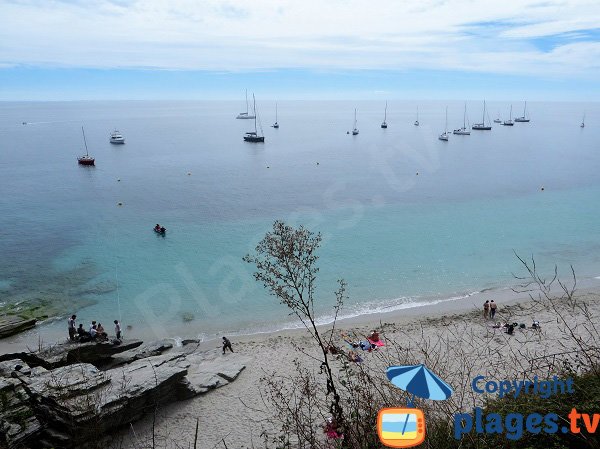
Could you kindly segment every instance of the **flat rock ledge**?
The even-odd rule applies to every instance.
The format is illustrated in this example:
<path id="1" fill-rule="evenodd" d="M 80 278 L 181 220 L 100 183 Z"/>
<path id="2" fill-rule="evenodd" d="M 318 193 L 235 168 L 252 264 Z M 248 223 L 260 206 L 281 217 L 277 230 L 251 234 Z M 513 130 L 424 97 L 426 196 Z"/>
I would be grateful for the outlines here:
<path id="1" fill-rule="evenodd" d="M 0 362 L 0 447 L 14 448 L 29 447 L 49 448 L 54 447 L 68 448 L 85 447 L 85 441 L 96 440 L 114 429 L 128 424 L 172 401 L 189 399 L 225 385 L 235 380 L 245 368 L 248 359 L 238 354 L 223 356 L 212 353 L 187 353 L 174 350 L 168 341 L 162 341 L 143 346 L 141 341 L 131 341 L 116 345 L 105 343 L 65 344 L 34 353 L 5 355 Z M 106 361 L 114 356 L 120 359 L 116 365 Z"/>

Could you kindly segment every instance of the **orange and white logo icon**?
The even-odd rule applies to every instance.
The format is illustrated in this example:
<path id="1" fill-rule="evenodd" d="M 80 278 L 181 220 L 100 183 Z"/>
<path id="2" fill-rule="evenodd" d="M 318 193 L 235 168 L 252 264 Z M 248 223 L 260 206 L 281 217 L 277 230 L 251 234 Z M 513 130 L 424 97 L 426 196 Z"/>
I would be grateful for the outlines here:
<path id="1" fill-rule="evenodd" d="M 414 408 L 386 408 L 379 411 L 377 423 L 378 435 L 381 442 L 388 447 L 399 448 L 406 448 L 416 446 L 422 443 L 425 438 L 425 419 L 422 411 Z"/>

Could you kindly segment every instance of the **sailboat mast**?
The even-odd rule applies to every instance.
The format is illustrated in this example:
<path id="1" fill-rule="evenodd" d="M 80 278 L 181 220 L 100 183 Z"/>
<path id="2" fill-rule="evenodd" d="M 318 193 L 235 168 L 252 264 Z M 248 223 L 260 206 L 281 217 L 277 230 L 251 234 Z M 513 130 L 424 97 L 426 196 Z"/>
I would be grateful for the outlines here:
<path id="1" fill-rule="evenodd" d="M 247 89 L 245 91 L 246 107 L 246 115 L 247 115 L 249 110 L 248 109 L 248 104 Z"/>
<path id="2" fill-rule="evenodd" d="M 510 107 L 509 121 L 513 120 L 512 119 L 512 103 Z"/>
<path id="3" fill-rule="evenodd" d="M 255 96 L 253 93 L 253 113 L 254 117 L 255 133 L 257 136 L 256 116 L 255 97 Z"/>
<path id="4" fill-rule="evenodd" d="M 526 115 L 526 102 L 525 100 L 524 109 L 523 116 L 525 119 Z"/>
<path id="5" fill-rule="evenodd" d="M 447 134 L 447 112 L 448 108 L 446 105 L 446 113 L 445 128 L 445 134 Z"/>
<path id="6" fill-rule="evenodd" d="M 484 99 L 483 115 L 482 118 L 482 123 L 485 127 L 485 114 L 486 104 Z"/>
<path id="7" fill-rule="evenodd" d="M 83 126 L 82 127 L 82 131 L 84 142 L 84 143 L 86 150 L 86 156 L 89 156 L 88 151 L 88 150 L 85 134 Z"/>
<path id="8" fill-rule="evenodd" d="M 465 103 L 464 111 L 463 122 L 463 130 L 466 130 L 466 101 Z"/>

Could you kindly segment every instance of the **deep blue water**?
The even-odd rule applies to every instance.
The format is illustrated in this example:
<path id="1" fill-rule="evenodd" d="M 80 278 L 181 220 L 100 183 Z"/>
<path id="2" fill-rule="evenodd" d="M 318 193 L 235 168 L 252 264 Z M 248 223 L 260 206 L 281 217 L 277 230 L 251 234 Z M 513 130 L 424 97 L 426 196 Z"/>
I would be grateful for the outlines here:
<path id="1" fill-rule="evenodd" d="M 344 312 L 345 316 L 458 296 L 488 288 L 501 288 L 514 284 L 512 273 L 521 270 L 513 252 L 534 256 L 544 270 L 558 264 L 564 272 L 573 263 L 579 277 L 589 278 L 600 275 L 600 104 L 528 103 L 531 122 L 504 127 L 495 124 L 492 132 L 473 131 L 471 136 L 451 136 L 448 143 L 436 139 L 444 129 L 445 102 L 419 102 L 420 127 L 414 127 L 417 102 L 389 101 L 387 130 L 380 129 L 384 104 L 380 102 L 279 102 L 279 130 L 268 127 L 274 120 L 274 102 L 258 103 L 266 139 L 265 144 L 246 144 L 241 137 L 253 124 L 233 117 L 246 107 L 240 102 L 112 102 L 0 103 L 0 302 L 40 299 L 65 302 L 85 323 L 92 319 L 110 322 L 117 317 L 135 330 L 168 335 L 211 335 L 223 331 L 245 332 L 280 328 L 290 320 L 285 309 L 252 279 L 252 268 L 242 261 L 277 218 L 323 233 L 319 280 L 319 313 L 326 320 L 338 278 L 347 279 L 349 299 Z M 82 151 L 81 125 L 97 165 L 93 168 L 77 166 L 76 158 Z M 462 125 L 463 103 L 449 102 L 449 130 Z M 116 126 L 128 140 L 124 146 L 110 145 L 108 135 Z M 481 102 L 468 102 L 470 121 L 480 121 Z M 490 117 L 508 113 L 509 104 L 490 103 Z M 358 137 L 345 134 L 353 126 L 353 108 L 358 108 Z M 163 239 L 151 231 L 157 221 L 169 229 Z M 522 112 L 522 103 L 514 102 L 514 113 Z M 586 129 L 578 127 L 585 109 Z M 62 320 L 46 329 L 65 327 Z"/>

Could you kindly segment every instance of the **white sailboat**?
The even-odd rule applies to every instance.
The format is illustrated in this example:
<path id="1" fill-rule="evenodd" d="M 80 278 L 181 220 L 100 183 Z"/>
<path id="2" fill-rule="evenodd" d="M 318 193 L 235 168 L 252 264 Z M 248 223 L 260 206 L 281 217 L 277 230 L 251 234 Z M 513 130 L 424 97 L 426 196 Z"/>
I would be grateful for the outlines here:
<path id="1" fill-rule="evenodd" d="M 414 123 L 415 126 L 419 126 L 419 120 L 418 105 L 417 107 L 417 112 L 416 121 Z"/>
<path id="2" fill-rule="evenodd" d="M 584 128 L 585 126 L 585 113 L 584 113 L 582 121 L 580 125 L 581 128 Z"/>
<path id="3" fill-rule="evenodd" d="M 502 123 L 502 121 L 500 117 L 500 113 L 499 111 L 496 119 L 494 119 L 494 123 Z"/>
<path id="4" fill-rule="evenodd" d="M 356 116 L 357 112 L 355 108 L 354 121 L 354 127 L 352 133 L 352 135 L 358 135 L 359 133 L 359 131 L 357 127 L 357 120 Z"/>
<path id="5" fill-rule="evenodd" d="M 248 104 L 247 89 L 245 93 L 246 101 L 246 112 L 240 112 L 236 117 L 236 119 L 255 119 L 255 115 L 250 115 L 248 109 Z"/>
<path id="6" fill-rule="evenodd" d="M 246 132 L 246 135 L 244 137 L 244 141 L 256 143 L 257 142 L 264 142 L 264 135 L 258 135 L 257 125 L 256 112 L 256 106 L 254 94 L 253 95 L 253 114 L 252 118 L 254 119 L 254 132 Z M 261 134 L 262 134 L 262 126 L 261 128 Z"/>
<path id="7" fill-rule="evenodd" d="M 445 129 L 444 133 L 440 134 L 438 138 L 443 141 L 448 141 L 449 137 L 449 135 L 447 129 L 447 110 L 448 108 L 446 106 L 446 114 Z"/>
<path id="8" fill-rule="evenodd" d="M 279 127 L 277 113 L 278 112 L 277 109 L 277 102 L 276 104 L 276 119 L 274 124 L 272 125 L 271 126 L 276 129 L 280 128 Z"/>
<path id="9" fill-rule="evenodd" d="M 465 104 L 463 120 L 463 127 L 459 129 L 455 129 L 452 134 L 461 135 L 470 135 L 470 131 L 466 128 L 467 116 L 466 102 Z"/>
<path id="10" fill-rule="evenodd" d="M 483 123 L 477 123 L 473 124 L 472 129 L 475 130 L 490 130 L 492 129 L 491 124 L 486 125 L 485 119 L 486 117 L 486 104 L 484 99 L 482 122 Z M 489 122 L 489 117 L 488 119 L 488 124 Z"/>
<path id="11" fill-rule="evenodd" d="M 509 120 L 505 120 L 502 124 L 504 126 L 513 126 L 514 124 L 512 118 L 512 105 L 511 103 L 510 109 Z"/>
<path id="12" fill-rule="evenodd" d="M 384 119 L 381 125 L 381 128 L 386 129 L 387 127 L 386 118 L 387 120 L 387 100 L 386 102 L 384 114 Z"/>
<path id="13" fill-rule="evenodd" d="M 527 116 L 526 111 L 526 100 L 525 102 L 524 109 L 522 117 L 516 117 L 514 121 L 517 122 L 530 122 L 530 120 Z"/>

